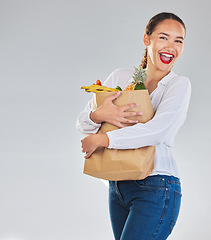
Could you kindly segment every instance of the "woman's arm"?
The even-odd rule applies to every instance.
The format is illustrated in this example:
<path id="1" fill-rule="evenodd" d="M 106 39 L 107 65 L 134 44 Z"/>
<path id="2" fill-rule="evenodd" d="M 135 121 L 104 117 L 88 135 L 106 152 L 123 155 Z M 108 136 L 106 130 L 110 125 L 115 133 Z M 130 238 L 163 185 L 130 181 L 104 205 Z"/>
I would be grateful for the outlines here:
<path id="1" fill-rule="evenodd" d="M 105 133 L 101 133 L 99 134 L 91 134 L 87 135 L 84 139 L 81 140 L 82 146 L 82 152 L 85 153 L 86 153 L 85 158 L 89 158 L 94 151 L 99 147 L 105 147 L 107 148 L 109 144 L 109 140 L 107 134 Z"/>
<path id="2" fill-rule="evenodd" d="M 191 92 L 191 87 L 189 79 L 182 77 L 173 82 L 167 86 L 167 89 L 159 106 L 158 107 L 153 119 L 144 124 L 140 123 L 127 127 L 115 130 L 102 134 L 90 135 L 81 141 L 82 145 L 82 151 L 86 153 L 85 158 L 90 157 L 93 152 L 99 147 L 105 147 L 117 149 L 133 149 L 151 145 L 154 146 L 165 142 L 169 146 L 173 145 L 174 137 L 186 118 Z"/>
<path id="3" fill-rule="evenodd" d="M 116 92 L 111 96 L 107 98 L 101 106 L 94 111 L 92 111 L 91 106 L 91 102 L 89 102 L 84 111 L 80 113 L 76 125 L 77 129 L 84 133 L 96 133 L 101 125 L 102 122 L 106 122 L 121 128 L 123 127 L 123 123 L 132 123 L 134 124 L 138 122 L 137 120 L 131 120 L 127 119 L 127 117 L 134 116 L 139 116 L 143 114 L 141 112 L 127 111 L 128 109 L 136 107 L 137 105 L 136 103 L 132 103 L 121 106 L 118 106 L 114 105 L 113 100 L 114 100 L 121 95 L 121 92 Z"/>
<path id="4" fill-rule="evenodd" d="M 167 145 L 172 146 L 173 144 L 174 137 L 181 126 L 184 122 L 187 113 L 191 92 L 191 87 L 189 79 L 184 77 L 178 77 L 169 83 L 167 87 L 166 91 L 161 102 L 158 107 L 153 119 L 144 124 L 140 123 L 136 124 L 136 125 L 108 132 L 107 133 L 109 140 L 109 144 L 108 148 L 123 149 L 132 149 L 147 146 L 154 145 L 154 146 L 165 142 Z"/>
<path id="5" fill-rule="evenodd" d="M 114 125 L 120 128 L 123 127 L 122 123 L 137 123 L 137 120 L 128 120 L 127 117 L 132 116 L 137 116 L 143 114 L 139 112 L 133 112 L 125 111 L 136 106 L 136 103 L 128 104 L 119 107 L 113 104 L 113 100 L 115 100 L 122 92 L 117 92 L 111 96 L 104 101 L 103 105 L 95 110 L 93 110 L 92 105 L 92 100 L 90 100 L 84 110 L 80 114 L 77 120 L 76 126 L 78 130 L 85 134 L 93 133 L 97 133 L 100 127 L 102 122 L 106 122 Z M 116 87 L 119 79 L 127 79 L 131 75 L 131 71 L 128 71 L 123 69 L 119 69 L 114 71 L 107 79 L 103 85 L 111 87 Z"/>

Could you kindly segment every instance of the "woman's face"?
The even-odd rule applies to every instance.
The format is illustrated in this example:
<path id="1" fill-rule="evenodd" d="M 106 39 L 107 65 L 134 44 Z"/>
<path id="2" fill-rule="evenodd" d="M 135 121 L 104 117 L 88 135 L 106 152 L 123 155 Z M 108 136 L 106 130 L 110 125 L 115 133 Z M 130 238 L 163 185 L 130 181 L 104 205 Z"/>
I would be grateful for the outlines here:
<path id="1" fill-rule="evenodd" d="M 153 33 L 149 37 L 146 33 L 144 36 L 144 43 L 147 47 L 148 51 L 148 67 L 149 69 L 154 68 L 158 70 L 169 72 L 171 68 L 175 62 L 180 56 L 183 50 L 183 47 L 185 35 L 185 30 L 182 24 L 175 20 L 170 19 L 166 19 L 157 25 Z"/>

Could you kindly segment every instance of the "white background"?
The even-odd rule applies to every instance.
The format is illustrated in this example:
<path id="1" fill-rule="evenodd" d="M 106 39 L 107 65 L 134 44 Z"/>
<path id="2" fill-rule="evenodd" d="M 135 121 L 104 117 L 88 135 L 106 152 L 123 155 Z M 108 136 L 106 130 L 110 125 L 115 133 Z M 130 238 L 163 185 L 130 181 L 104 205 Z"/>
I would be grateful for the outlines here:
<path id="1" fill-rule="evenodd" d="M 210 75 L 210 12 L 209 1 L 205 0 L 191 2 L 182 0 L 173 1 L 109 0 L 105 1 L 99 0 L 41 0 L 32 1 L 26 0 L 0 0 L 0 194 L 0 240 L 113 240 L 108 211 L 108 199 L 107 187 L 99 180 L 83 175 L 83 156 L 80 145 L 81 134 L 76 131 L 75 124 L 78 114 L 92 96 L 79 88 L 83 85 L 90 85 L 98 79 L 104 81 L 115 68 L 131 68 L 140 64 L 144 50 L 142 39 L 145 26 L 151 17 L 161 11 L 170 11 L 179 15 L 187 25 L 187 35 L 183 54 L 172 70 L 178 74 L 188 76 L 192 83 L 192 96 L 187 119 L 177 136 L 175 144 L 176 148 L 175 153 L 182 182 L 183 194 L 180 216 L 170 240 L 207 240 L 211 238 L 210 225 L 211 204 L 210 199 L 210 128 L 211 116 L 208 96 L 211 88 Z"/>

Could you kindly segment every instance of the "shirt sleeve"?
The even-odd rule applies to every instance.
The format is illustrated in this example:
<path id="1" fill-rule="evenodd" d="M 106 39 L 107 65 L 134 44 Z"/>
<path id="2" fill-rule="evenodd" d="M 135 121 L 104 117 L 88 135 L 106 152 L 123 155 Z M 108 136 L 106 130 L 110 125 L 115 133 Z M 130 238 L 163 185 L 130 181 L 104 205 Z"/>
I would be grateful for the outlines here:
<path id="1" fill-rule="evenodd" d="M 123 149 L 131 149 L 138 148 L 146 146 L 155 146 L 165 142 L 169 146 L 173 145 L 174 136 L 175 136 L 180 127 L 183 123 L 186 117 L 187 112 L 191 93 L 191 87 L 189 79 L 185 77 L 178 77 L 166 86 L 166 90 L 161 101 L 153 118 L 153 119 L 144 124 L 140 123 L 127 127 L 107 132 L 107 135 L 109 139 L 109 144 L 108 148 Z"/>
<path id="2" fill-rule="evenodd" d="M 79 114 L 76 124 L 76 129 L 84 134 L 93 133 L 97 133 L 101 125 L 102 124 L 98 124 L 92 121 L 90 117 L 91 111 L 93 110 L 92 107 L 92 101 L 94 100 L 90 100 L 83 111 Z"/>

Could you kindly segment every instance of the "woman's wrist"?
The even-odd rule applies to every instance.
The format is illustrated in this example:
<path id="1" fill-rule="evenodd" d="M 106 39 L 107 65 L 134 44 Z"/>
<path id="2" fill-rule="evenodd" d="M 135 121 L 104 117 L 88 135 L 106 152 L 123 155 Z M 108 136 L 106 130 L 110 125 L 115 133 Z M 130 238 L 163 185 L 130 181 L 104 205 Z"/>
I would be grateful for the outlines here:
<path id="1" fill-rule="evenodd" d="M 109 139 L 106 133 L 99 133 L 95 135 L 98 137 L 97 141 L 98 139 L 98 143 L 99 147 L 106 147 L 106 149 L 109 145 Z"/>
<path id="2" fill-rule="evenodd" d="M 94 123 L 99 124 L 103 121 L 100 121 L 98 118 L 98 116 L 96 110 L 94 112 L 93 110 L 90 114 L 90 118 Z"/>

